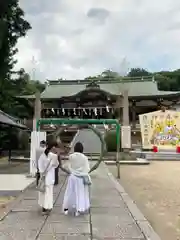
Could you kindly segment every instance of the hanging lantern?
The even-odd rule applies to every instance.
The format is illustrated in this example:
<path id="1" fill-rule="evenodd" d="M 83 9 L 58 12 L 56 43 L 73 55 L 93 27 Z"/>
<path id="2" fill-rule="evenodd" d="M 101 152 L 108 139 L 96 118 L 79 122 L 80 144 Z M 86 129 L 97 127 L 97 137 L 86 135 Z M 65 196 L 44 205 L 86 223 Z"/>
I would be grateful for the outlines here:
<path id="1" fill-rule="evenodd" d="M 95 116 L 97 116 L 97 108 L 94 109 Z"/>
<path id="2" fill-rule="evenodd" d="M 158 147 L 157 146 L 153 146 L 153 149 L 152 149 L 154 153 L 157 153 L 158 151 Z"/>
<path id="3" fill-rule="evenodd" d="M 60 112 L 58 108 L 57 110 L 57 116 L 61 115 L 60 114 Z"/>
<path id="4" fill-rule="evenodd" d="M 76 110 L 77 109 L 73 108 L 73 113 L 76 117 Z"/>
<path id="5" fill-rule="evenodd" d="M 109 128 L 107 124 L 104 124 L 104 125 L 105 130 L 109 130 L 107 129 Z"/>
<path id="6" fill-rule="evenodd" d="M 106 104 L 106 110 L 109 114 L 109 108 Z"/>
<path id="7" fill-rule="evenodd" d="M 102 108 L 100 108 L 100 114 L 102 117 Z"/>
<path id="8" fill-rule="evenodd" d="M 60 144 L 61 142 L 61 140 L 59 136 L 56 138 L 57 143 Z"/>
<path id="9" fill-rule="evenodd" d="M 54 129 L 55 127 L 51 122 L 50 127 Z"/>
<path id="10" fill-rule="evenodd" d="M 84 107 L 83 109 L 83 113 L 84 112 L 86 116 L 87 114 L 87 113 Z"/>
<path id="11" fill-rule="evenodd" d="M 46 113 L 47 117 L 49 114 L 49 110 L 47 108 Z"/>

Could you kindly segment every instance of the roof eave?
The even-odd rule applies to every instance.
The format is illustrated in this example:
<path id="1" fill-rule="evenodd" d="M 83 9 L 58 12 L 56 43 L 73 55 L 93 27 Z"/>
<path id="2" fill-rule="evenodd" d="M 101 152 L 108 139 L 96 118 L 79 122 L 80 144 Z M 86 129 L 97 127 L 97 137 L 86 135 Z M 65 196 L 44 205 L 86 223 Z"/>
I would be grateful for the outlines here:
<path id="1" fill-rule="evenodd" d="M 9 126 L 18 128 L 23 129 L 28 129 L 27 126 L 26 126 L 22 124 L 16 123 L 15 119 L 13 117 L 6 113 L 0 110 L 0 115 L 1 115 L 3 119 L 0 120 L 0 124 Z"/>
<path id="2" fill-rule="evenodd" d="M 180 92 L 178 92 L 172 93 L 174 92 L 168 93 L 169 92 L 165 93 L 161 93 L 149 95 L 145 95 L 133 96 L 132 95 L 128 97 L 131 98 L 141 99 L 140 98 L 146 99 L 161 98 L 163 98 L 176 97 L 180 96 Z"/>
<path id="3" fill-rule="evenodd" d="M 17 124 L 16 123 L 12 124 L 4 123 L 5 122 L 0 122 L 0 124 L 5 125 L 9 127 L 13 127 L 24 130 L 28 130 L 28 128 L 26 126 Z"/>
<path id="4" fill-rule="evenodd" d="M 21 96 L 16 96 L 16 98 L 29 99 L 35 99 L 36 98 L 35 95 L 23 95 Z"/>

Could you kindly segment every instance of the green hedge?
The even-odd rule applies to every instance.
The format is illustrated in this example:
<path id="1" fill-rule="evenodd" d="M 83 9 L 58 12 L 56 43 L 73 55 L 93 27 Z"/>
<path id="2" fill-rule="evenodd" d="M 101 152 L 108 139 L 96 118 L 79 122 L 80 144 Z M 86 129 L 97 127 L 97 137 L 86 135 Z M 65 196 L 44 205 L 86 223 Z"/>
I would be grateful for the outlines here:
<path id="1" fill-rule="evenodd" d="M 109 152 L 116 152 L 117 148 L 116 137 L 116 131 L 112 130 L 114 131 L 110 131 L 106 133 L 105 138 L 106 145 L 108 153 Z"/>

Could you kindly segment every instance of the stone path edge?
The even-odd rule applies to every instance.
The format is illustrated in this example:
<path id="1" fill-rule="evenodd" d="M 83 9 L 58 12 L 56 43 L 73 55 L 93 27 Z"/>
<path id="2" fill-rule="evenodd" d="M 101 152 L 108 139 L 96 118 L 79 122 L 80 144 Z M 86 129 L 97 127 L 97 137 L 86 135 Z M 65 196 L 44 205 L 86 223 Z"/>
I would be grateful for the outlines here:
<path id="1" fill-rule="evenodd" d="M 105 163 L 101 163 L 103 166 L 104 164 L 104 169 L 106 172 L 110 180 L 113 184 L 115 188 L 119 193 L 130 212 L 137 225 L 140 229 L 142 233 L 147 240 L 161 240 L 161 239 L 157 233 L 154 230 L 148 221 L 139 209 L 135 203 L 129 196 L 128 194 L 123 187 L 120 179 L 117 180 L 109 170 Z"/>
<path id="2" fill-rule="evenodd" d="M 6 207 L 1 209 L 0 212 L 0 221 L 3 221 L 6 216 L 11 212 L 14 206 L 16 206 L 16 204 L 17 204 L 23 199 L 24 195 L 27 191 L 33 187 L 35 187 L 35 184 L 36 180 L 34 177 L 34 181 L 25 188 L 24 190 L 20 191 L 19 196 L 11 202 L 10 201 L 7 205 L 6 203 Z"/>

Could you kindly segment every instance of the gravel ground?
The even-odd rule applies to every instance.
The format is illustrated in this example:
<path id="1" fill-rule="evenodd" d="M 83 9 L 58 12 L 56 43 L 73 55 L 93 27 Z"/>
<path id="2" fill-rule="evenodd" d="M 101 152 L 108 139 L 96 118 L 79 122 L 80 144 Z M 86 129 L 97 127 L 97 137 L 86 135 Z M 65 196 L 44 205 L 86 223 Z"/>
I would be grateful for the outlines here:
<path id="1" fill-rule="evenodd" d="M 143 213 L 151 224 L 154 229 L 159 235 L 163 240 L 180 240 L 180 162 L 166 162 L 154 161 L 149 165 L 145 166 L 141 166 L 125 165 L 121 166 L 121 180 L 123 185 L 125 189 L 138 206 Z M 110 171 L 116 176 L 116 166 L 109 166 Z"/>

